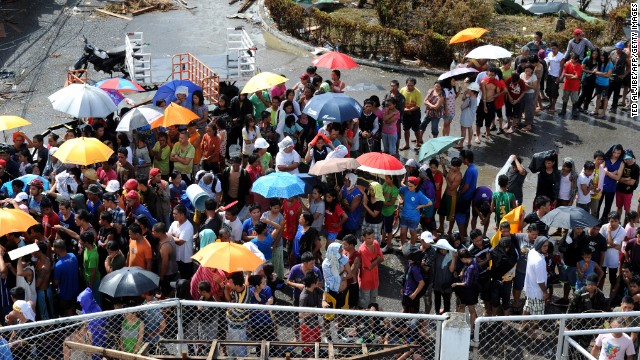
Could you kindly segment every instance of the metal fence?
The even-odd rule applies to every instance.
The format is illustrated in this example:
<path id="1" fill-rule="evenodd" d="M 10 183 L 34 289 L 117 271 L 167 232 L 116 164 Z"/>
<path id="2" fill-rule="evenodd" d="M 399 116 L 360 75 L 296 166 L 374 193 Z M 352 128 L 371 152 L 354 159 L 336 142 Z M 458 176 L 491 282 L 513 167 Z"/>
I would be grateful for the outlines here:
<path id="1" fill-rule="evenodd" d="M 424 359 L 438 359 L 442 324 L 447 316 L 325 309 L 170 300 L 133 307 L 52 320 L 29 323 L 0 328 L 0 335 L 8 344 L 0 344 L 0 352 L 9 348 L 15 359 L 86 359 L 106 357 L 113 359 L 128 359 L 131 353 L 138 354 L 136 359 L 178 359 L 186 357 L 193 359 L 218 358 L 247 359 L 271 358 L 327 358 L 346 359 L 358 356 L 375 354 L 377 359 L 393 359 L 402 354 Z"/>
<path id="2" fill-rule="evenodd" d="M 472 356 L 473 360 L 516 359 L 588 359 L 577 351 L 565 348 L 565 332 L 598 329 L 603 332 L 607 332 L 606 328 L 611 320 L 624 316 L 630 318 L 640 316 L 640 312 L 628 312 L 622 313 L 608 312 L 603 313 L 563 314 L 532 316 L 534 315 L 491 317 L 480 317 L 476 320 L 473 337 L 472 348 Z M 585 349 L 590 349 L 596 336 L 586 333 L 579 335 L 574 334 L 571 339 Z"/>
<path id="3" fill-rule="evenodd" d="M 597 360 L 585 346 L 575 339 L 582 337 L 595 337 L 601 334 L 626 333 L 628 334 L 633 333 L 640 333 L 640 327 L 621 327 L 623 328 L 607 329 L 579 330 L 568 330 L 563 333 L 563 346 L 562 359 L 569 359 L 579 357 L 590 360 Z M 638 350 L 637 348 L 635 358 L 640 359 L 640 354 L 638 354 Z M 623 326 L 627 325 L 629 322 L 624 322 Z"/>

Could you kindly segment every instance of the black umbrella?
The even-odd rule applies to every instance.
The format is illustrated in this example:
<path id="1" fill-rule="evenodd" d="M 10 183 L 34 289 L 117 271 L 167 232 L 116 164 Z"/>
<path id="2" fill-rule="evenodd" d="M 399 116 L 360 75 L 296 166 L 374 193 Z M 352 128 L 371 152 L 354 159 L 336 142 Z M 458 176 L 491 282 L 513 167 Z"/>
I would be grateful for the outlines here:
<path id="1" fill-rule="evenodd" d="M 112 297 L 116 297 L 139 296 L 145 292 L 153 290 L 157 288 L 159 283 L 159 276 L 153 272 L 145 270 L 139 267 L 126 267 L 110 273 L 103 278 L 99 287 L 99 291 Z"/>
<path id="2" fill-rule="evenodd" d="M 567 206 L 561 206 L 546 214 L 541 220 L 544 223 L 550 227 L 554 227 L 566 229 L 583 228 L 591 227 L 597 224 L 598 220 L 582 208 Z"/>

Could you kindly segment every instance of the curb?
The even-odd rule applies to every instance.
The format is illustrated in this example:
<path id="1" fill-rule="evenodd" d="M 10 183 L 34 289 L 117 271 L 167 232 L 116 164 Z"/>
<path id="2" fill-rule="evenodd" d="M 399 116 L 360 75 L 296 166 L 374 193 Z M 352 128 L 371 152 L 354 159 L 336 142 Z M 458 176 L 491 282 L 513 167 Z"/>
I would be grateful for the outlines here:
<path id="1" fill-rule="evenodd" d="M 303 49 L 310 52 L 314 51 L 317 47 L 312 46 L 277 29 L 269 15 L 267 14 L 268 10 L 264 4 L 264 0 L 259 0 L 256 4 L 258 9 L 257 13 L 260 22 L 265 30 L 280 40 L 286 43 Z M 406 65 L 398 65 L 378 62 L 360 58 L 352 57 L 352 58 L 357 64 L 381 69 L 389 71 L 413 74 L 438 76 L 444 73 L 445 71 L 432 68 L 420 67 L 414 67 Z"/>

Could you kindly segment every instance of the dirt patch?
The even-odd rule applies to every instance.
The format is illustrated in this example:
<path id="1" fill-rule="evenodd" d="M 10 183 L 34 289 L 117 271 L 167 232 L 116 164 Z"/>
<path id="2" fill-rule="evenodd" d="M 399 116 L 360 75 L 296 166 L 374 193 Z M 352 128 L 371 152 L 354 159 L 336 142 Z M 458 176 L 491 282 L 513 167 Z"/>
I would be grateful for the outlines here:
<path id="1" fill-rule="evenodd" d="M 129 14 L 152 7 L 155 7 L 150 11 L 158 11 L 156 10 L 164 11 L 173 9 L 175 5 L 175 2 L 170 0 L 138 0 L 128 1 L 126 0 L 121 2 L 119 1 L 115 1 L 107 3 L 102 9 L 118 14 Z"/>
<path id="2" fill-rule="evenodd" d="M 533 16 L 511 15 L 498 15 L 496 14 L 492 20 L 490 30 L 491 34 L 500 35 L 511 35 L 515 34 L 523 36 L 529 36 L 533 39 L 533 32 L 540 31 L 544 34 L 550 34 L 555 32 L 557 16 Z M 579 26 L 581 22 L 572 18 L 565 17 L 565 28 L 572 29 Z"/>

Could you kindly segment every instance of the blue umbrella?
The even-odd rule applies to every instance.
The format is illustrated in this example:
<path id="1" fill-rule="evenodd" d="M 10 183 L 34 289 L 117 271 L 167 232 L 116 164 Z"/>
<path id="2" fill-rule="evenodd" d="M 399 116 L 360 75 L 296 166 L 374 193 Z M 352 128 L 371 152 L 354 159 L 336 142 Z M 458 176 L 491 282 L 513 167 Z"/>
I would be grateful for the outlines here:
<path id="1" fill-rule="evenodd" d="M 166 100 L 167 105 L 177 99 L 175 95 L 176 89 L 180 86 L 186 86 L 188 89 L 188 94 L 187 98 L 190 102 L 191 96 L 195 90 L 202 90 L 201 87 L 188 80 L 173 80 L 159 87 L 157 91 L 152 100 L 152 105 L 155 105 L 157 100 Z M 187 107 L 190 108 L 190 106 Z"/>
<path id="2" fill-rule="evenodd" d="M 253 183 L 252 192 L 259 194 L 267 198 L 289 198 L 298 195 L 303 194 L 305 189 L 305 182 L 297 176 L 284 172 L 276 172 L 259 178 Z"/>
<path id="3" fill-rule="evenodd" d="M 358 101 L 346 95 L 339 93 L 326 93 L 312 97 L 302 112 L 317 120 L 342 123 L 355 118 L 359 118 L 362 112 L 362 107 L 358 102 Z"/>
<path id="4" fill-rule="evenodd" d="M 48 180 L 43 177 L 36 175 L 28 174 L 20 177 L 14 180 L 8 182 L 2 185 L 2 192 L 3 192 L 12 197 L 14 196 L 12 186 L 13 181 L 17 180 L 21 180 L 24 184 L 23 190 L 21 191 L 26 191 L 28 183 L 32 180 L 37 178 L 44 182 L 44 190 L 49 190 L 50 184 Z"/>

